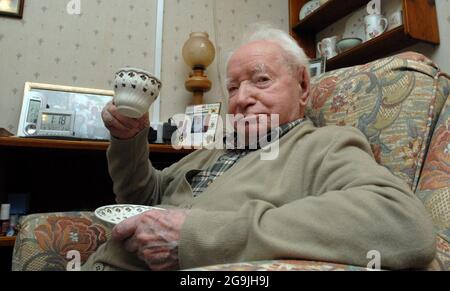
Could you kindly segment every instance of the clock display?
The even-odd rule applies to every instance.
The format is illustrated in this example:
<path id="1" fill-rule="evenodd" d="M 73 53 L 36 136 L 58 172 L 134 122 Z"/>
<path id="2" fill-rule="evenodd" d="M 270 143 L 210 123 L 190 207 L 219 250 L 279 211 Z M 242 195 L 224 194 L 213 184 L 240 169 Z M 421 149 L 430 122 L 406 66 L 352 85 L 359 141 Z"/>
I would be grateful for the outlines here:
<path id="1" fill-rule="evenodd" d="M 30 100 L 29 105 L 27 118 L 26 122 L 29 123 L 34 123 L 36 124 L 38 119 L 40 107 L 41 105 L 41 101 L 37 100 Z"/>
<path id="2" fill-rule="evenodd" d="M 72 127 L 72 116 L 71 114 L 49 113 L 44 113 L 42 114 L 40 130 L 57 131 L 70 131 L 72 130 L 71 125 Z"/>

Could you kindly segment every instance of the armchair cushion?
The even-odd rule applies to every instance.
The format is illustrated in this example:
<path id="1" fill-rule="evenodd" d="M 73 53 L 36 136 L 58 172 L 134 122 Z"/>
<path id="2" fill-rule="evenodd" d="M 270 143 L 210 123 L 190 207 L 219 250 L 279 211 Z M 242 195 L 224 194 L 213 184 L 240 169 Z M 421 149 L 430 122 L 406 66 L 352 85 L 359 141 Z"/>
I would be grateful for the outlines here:
<path id="1" fill-rule="evenodd" d="M 433 269 L 450 271 L 450 95 L 449 97 L 450 87 L 448 79 L 440 79 L 443 88 L 442 95 L 447 97 L 447 101 L 445 106 L 441 113 L 432 138 L 422 172 L 416 194 L 423 202 L 431 217 L 438 232 L 436 259 L 432 266 Z"/>
<path id="2" fill-rule="evenodd" d="M 76 212 L 72 213 L 36 214 L 27 216 L 23 218 L 20 224 L 21 228 L 15 244 L 13 253 L 12 270 L 20 270 L 24 271 L 31 270 L 66 270 L 66 266 L 69 259 L 66 258 L 67 252 L 74 250 L 79 251 L 81 258 L 81 265 L 85 262 L 92 253 L 96 251 L 98 247 L 109 239 L 110 235 L 110 229 L 102 224 L 98 223 L 92 213 L 88 212 Z"/>
<path id="3" fill-rule="evenodd" d="M 319 127 L 332 124 L 341 125 L 349 125 L 359 128 L 367 137 L 372 147 L 376 160 L 402 179 L 415 190 L 425 152 L 430 135 L 432 125 L 436 123 L 437 117 L 445 101 L 438 93 L 436 80 L 439 73 L 438 69 L 432 62 L 422 55 L 415 53 L 403 53 L 393 57 L 381 59 L 367 64 L 341 69 L 324 74 L 312 80 L 312 92 L 310 102 L 306 112 Z"/>

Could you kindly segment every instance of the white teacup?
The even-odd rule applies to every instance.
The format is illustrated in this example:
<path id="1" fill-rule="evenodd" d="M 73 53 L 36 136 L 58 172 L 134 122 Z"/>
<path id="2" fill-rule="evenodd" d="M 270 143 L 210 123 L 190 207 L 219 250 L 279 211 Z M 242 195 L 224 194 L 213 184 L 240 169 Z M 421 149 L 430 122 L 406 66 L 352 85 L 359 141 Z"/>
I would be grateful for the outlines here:
<path id="1" fill-rule="evenodd" d="M 379 14 L 370 14 L 372 15 L 368 15 L 365 17 L 366 37 L 366 41 L 374 38 L 380 35 L 385 32 L 388 26 L 388 21 L 386 18 Z"/>
<path id="2" fill-rule="evenodd" d="M 124 115 L 131 118 L 140 118 L 147 112 L 154 101 L 158 96 L 162 85 L 160 80 L 145 70 L 133 68 L 123 68 L 116 73 L 114 89 L 115 93 L 114 100 L 116 106 L 119 112 Z"/>
<path id="3" fill-rule="evenodd" d="M 331 36 L 333 37 L 325 38 L 317 44 L 317 51 L 318 51 L 320 55 L 324 56 L 328 59 L 330 59 L 336 56 L 337 54 L 336 48 L 337 36 Z"/>

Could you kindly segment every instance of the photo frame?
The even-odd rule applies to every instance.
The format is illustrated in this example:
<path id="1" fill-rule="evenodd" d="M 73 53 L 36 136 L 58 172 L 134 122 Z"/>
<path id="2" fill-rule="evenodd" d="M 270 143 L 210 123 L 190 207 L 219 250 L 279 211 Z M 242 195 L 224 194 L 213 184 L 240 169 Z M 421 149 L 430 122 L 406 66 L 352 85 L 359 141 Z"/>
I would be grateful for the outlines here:
<path id="1" fill-rule="evenodd" d="M 326 72 L 326 58 L 324 57 L 320 57 L 322 58 L 318 58 L 311 60 L 310 61 L 310 77 L 312 78 L 320 75 Z"/>
<path id="2" fill-rule="evenodd" d="M 186 108 L 184 119 L 178 121 L 177 128 L 178 128 L 176 146 L 185 147 L 199 147 L 208 146 L 214 143 L 220 116 L 221 103 L 192 105 Z"/>
<path id="3" fill-rule="evenodd" d="M 73 138 L 79 139 L 96 140 L 110 140 L 109 132 L 104 125 L 101 116 L 101 112 L 105 105 L 113 99 L 115 91 L 47 84 L 26 82 L 25 86 L 17 136 L 22 137 L 40 137 L 38 125 L 43 112 L 50 112 L 54 114 L 72 112 L 73 126 Z"/>
<path id="4" fill-rule="evenodd" d="M 10 17 L 17 18 L 21 19 L 23 15 L 24 4 L 24 0 L 0 0 L 0 16 L 5 16 Z"/>

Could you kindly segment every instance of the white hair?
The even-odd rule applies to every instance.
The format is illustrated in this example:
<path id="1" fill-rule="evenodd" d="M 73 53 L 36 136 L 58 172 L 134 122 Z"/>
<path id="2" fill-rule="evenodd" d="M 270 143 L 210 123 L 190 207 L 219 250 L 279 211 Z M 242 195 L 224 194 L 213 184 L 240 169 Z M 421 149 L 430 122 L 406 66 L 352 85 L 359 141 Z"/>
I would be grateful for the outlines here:
<path id="1" fill-rule="evenodd" d="M 262 23 L 251 25 L 249 30 L 244 36 L 239 47 L 243 46 L 250 43 L 258 41 L 267 41 L 272 42 L 279 45 L 285 53 L 284 58 L 288 65 L 295 71 L 303 66 L 306 70 L 306 73 L 309 77 L 309 60 L 304 51 L 292 37 L 286 32 L 280 29 L 275 28 L 269 24 L 263 24 Z M 229 54 L 226 64 L 227 68 L 230 59 L 234 52 Z"/>

